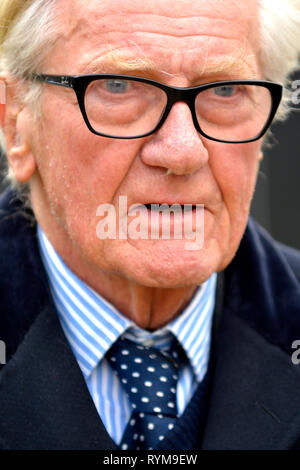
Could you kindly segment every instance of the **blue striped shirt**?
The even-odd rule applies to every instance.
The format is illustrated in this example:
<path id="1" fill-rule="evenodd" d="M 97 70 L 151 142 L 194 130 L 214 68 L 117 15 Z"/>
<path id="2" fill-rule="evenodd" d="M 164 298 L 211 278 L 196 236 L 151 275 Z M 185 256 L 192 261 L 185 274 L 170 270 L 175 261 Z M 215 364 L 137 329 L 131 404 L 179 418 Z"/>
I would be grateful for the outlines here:
<path id="1" fill-rule="evenodd" d="M 180 315 L 164 327 L 152 332 L 142 329 L 120 312 L 110 303 L 81 280 L 69 269 L 56 252 L 42 230 L 38 226 L 38 237 L 41 255 L 48 277 L 50 288 L 63 330 L 81 370 L 96 408 L 108 432 L 115 442 L 119 444 L 131 413 L 131 407 L 121 383 L 104 356 L 109 349 L 122 335 L 136 342 L 158 348 L 166 348 L 174 335 L 185 351 L 190 362 L 180 371 L 177 389 L 177 403 L 179 414 L 182 414 L 198 384 L 203 378 L 206 372 L 210 353 L 211 329 L 215 298 L 216 281 L 217 275 L 213 274 L 208 280 L 199 287 L 190 302 Z"/>

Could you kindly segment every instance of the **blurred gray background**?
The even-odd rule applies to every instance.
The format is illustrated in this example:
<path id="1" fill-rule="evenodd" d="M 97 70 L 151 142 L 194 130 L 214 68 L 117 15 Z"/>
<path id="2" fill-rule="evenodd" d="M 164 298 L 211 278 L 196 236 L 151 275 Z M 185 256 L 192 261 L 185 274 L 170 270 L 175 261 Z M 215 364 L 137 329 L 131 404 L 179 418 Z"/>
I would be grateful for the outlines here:
<path id="1" fill-rule="evenodd" d="M 275 239 L 294 247 L 300 249 L 300 131 L 300 104 L 293 107 L 295 107 L 287 121 L 272 126 L 273 142 L 272 147 L 264 150 L 264 157 L 259 174 L 254 198 L 252 204 L 251 214 L 270 232 Z M 297 73 L 292 80 L 300 80 L 300 73 Z"/>
<path id="2" fill-rule="evenodd" d="M 264 156 L 257 182 L 256 192 L 252 204 L 251 213 L 271 234 L 275 239 L 294 247 L 300 249 L 300 106 L 299 104 L 286 122 L 277 124 L 272 127 L 272 131 L 274 138 L 272 138 L 272 147 L 265 149 Z M 0 176 L 0 191 L 5 187 L 4 180 Z M 3 156 L 0 156 L 0 171 L 3 167 Z M 300 72 L 292 78 L 300 80 Z"/>

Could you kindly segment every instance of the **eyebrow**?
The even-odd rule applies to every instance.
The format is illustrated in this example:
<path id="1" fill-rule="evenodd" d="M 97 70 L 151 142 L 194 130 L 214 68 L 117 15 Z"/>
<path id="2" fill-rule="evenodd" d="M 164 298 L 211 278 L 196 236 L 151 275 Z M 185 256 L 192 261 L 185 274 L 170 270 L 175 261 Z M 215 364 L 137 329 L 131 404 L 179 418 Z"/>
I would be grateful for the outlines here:
<path id="1" fill-rule="evenodd" d="M 147 72 L 152 72 L 159 73 L 160 71 L 156 64 L 145 55 L 140 56 L 127 53 L 123 51 L 114 50 L 110 50 L 89 66 L 87 68 L 89 72 L 95 72 L 99 71 L 104 73 L 108 73 L 117 69 L 117 70 L 126 72 L 130 72 L 136 70 Z"/>
<path id="2" fill-rule="evenodd" d="M 257 79 L 257 75 L 258 73 L 254 66 L 250 64 L 249 59 L 254 56 L 249 55 L 247 56 L 242 56 L 238 57 L 232 56 L 220 57 L 219 59 L 211 61 L 212 62 L 207 61 L 202 65 L 200 75 L 203 76 L 212 76 L 224 74 L 230 75 L 233 79 L 235 78 L 244 79 L 242 78 L 251 79 Z"/>
<path id="3" fill-rule="evenodd" d="M 144 74 L 177 76 L 159 68 L 157 64 L 144 54 L 139 56 L 116 50 L 111 50 L 101 57 L 99 60 L 88 66 L 88 73 L 121 73 L 135 75 Z M 219 76 L 225 74 L 231 77 L 239 79 L 257 79 L 257 71 L 249 63 L 250 55 L 244 57 L 226 56 L 210 61 L 206 58 L 204 61 L 200 62 L 198 67 L 193 68 L 194 75 L 201 79 L 207 77 Z"/>

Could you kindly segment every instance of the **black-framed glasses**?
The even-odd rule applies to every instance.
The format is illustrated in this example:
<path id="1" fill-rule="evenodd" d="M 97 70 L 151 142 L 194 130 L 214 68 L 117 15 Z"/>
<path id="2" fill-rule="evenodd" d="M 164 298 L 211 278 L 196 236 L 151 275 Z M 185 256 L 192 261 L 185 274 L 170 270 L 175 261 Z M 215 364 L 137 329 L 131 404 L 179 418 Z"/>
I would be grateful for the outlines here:
<path id="1" fill-rule="evenodd" d="M 267 81 L 239 80 L 214 82 L 188 88 L 181 88 L 169 86 L 153 80 L 133 76 L 110 74 L 70 76 L 39 74 L 34 74 L 32 78 L 50 84 L 72 88 L 75 92 L 82 115 L 89 130 L 95 134 L 106 137 L 122 139 L 131 139 L 145 137 L 157 131 L 164 123 L 174 103 L 179 102 L 185 102 L 189 107 L 196 130 L 207 139 L 228 143 L 246 143 L 260 139 L 268 129 L 275 115 L 281 100 L 283 88 L 281 84 Z"/>

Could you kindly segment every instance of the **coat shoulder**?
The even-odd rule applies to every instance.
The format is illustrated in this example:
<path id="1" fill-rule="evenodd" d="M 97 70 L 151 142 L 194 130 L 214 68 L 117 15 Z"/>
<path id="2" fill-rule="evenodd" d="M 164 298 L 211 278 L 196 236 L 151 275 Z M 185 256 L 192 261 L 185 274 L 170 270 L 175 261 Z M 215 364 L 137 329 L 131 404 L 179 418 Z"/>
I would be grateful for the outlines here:
<path id="1" fill-rule="evenodd" d="M 6 343 L 6 362 L 8 362 L 19 346 L 34 320 L 40 312 L 51 300 L 45 271 L 40 257 L 36 233 L 36 223 L 32 212 L 25 207 L 15 191 L 9 188 L 0 196 L 0 250 L 1 254 L 0 271 L 0 339 Z"/>
<path id="2" fill-rule="evenodd" d="M 234 259 L 225 271 L 227 282 L 227 295 L 225 299 L 226 306 L 269 342 L 278 346 L 289 354 L 291 353 L 291 345 L 294 339 L 300 337 L 300 252 L 273 239 L 270 234 L 250 217 L 244 236 Z"/>
<path id="3" fill-rule="evenodd" d="M 280 242 L 276 242 L 278 248 L 284 256 L 296 277 L 300 284 L 300 250 L 298 250 L 294 248 L 284 244 Z"/>

